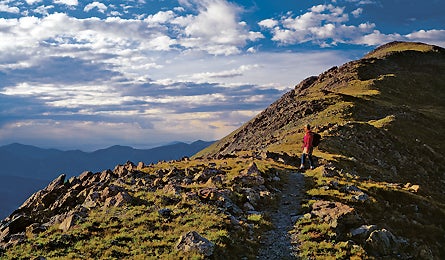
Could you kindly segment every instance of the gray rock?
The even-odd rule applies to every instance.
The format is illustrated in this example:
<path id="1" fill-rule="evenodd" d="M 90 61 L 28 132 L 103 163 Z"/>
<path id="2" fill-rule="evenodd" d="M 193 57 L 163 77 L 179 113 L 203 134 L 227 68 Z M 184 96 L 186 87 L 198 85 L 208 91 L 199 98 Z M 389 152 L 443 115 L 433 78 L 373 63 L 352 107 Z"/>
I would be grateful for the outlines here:
<path id="1" fill-rule="evenodd" d="M 177 251 L 182 251 L 186 252 L 195 251 L 201 254 L 206 256 L 210 256 L 214 254 L 215 244 L 203 237 L 195 231 L 191 231 L 181 236 L 175 247 Z"/>
<path id="2" fill-rule="evenodd" d="M 103 207 L 107 208 L 108 207 L 121 207 L 132 202 L 132 197 L 125 191 L 121 191 L 123 192 L 120 192 L 116 195 L 114 197 L 110 197 L 105 200 L 104 205 Z"/>
<path id="3" fill-rule="evenodd" d="M 351 230 L 350 234 L 351 232 L 352 237 L 357 237 L 365 239 L 366 238 L 370 235 L 370 233 L 376 230 L 377 228 L 377 226 L 375 225 L 363 225 L 358 228 Z"/>
<path id="4" fill-rule="evenodd" d="M 77 214 L 73 213 L 72 214 L 68 214 L 70 215 L 59 225 L 59 229 L 65 232 L 67 232 L 70 228 L 74 226 L 76 222 L 79 218 Z"/>
<path id="5" fill-rule="evenodd" d="M 83 182 L 90 178 L 93 174 L 94 173 L 90 171 L 86 171 L 82 173 L 78 178 L 80 181 L 81 182 Z"/>
<path id="6" fill-rule="evenodd" d="M 369 196 L 368 195 L 364 193 L 360 193 L 360 194 L 355 195 L 351 198 L 359 202 L 365 202 L 369 200 Z"/>
<path id="7" fill-rule="evenodd" d="M 366 241 L 366 246 L 373 255 L 380 256 L 386 256 L 396 254 L 401 245 L 399 239 L 395 236 L 389 231 L 385 229 L 376 230 L 371 233 Z"/>
<path id="8" fill-rule="evenodd" d="M 338 202 L 322 201 L 316 201 L 312 206 L 312 214 L 320 218 L 324 221 L 328 223 L 333 227 L 337 227 L 338 223 L 340 219 L 345 219 L 355 210 L 347 205 Z"/>
<path id="9" fill-rule="evenodd" d="M 158 210 L 158 214 L 163 218 L 167 219 L 171 217 L 173 212 L 171 209 L 167 208 L 163 208 L 163 209 Z"/>

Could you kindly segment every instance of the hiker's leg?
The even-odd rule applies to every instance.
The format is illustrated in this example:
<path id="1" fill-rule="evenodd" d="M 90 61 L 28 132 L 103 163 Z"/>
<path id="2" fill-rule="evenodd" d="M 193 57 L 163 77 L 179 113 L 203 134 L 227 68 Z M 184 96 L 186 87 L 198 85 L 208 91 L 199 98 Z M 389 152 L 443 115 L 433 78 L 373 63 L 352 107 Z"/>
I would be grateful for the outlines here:
<path id="1" fill-rule="evenodd" d="M 307 154 L 303 153 L 302 152 L 301 159 L 300 169 L 303 168 L 304 168 L 305 159 L 306 155 Z"/>
<path id="2" fill-rule="evenodd" d="M 314 167 L 313 158 L 311 153 L 309 153 L 308 156 L 309 164 L 311 169 Z"/>

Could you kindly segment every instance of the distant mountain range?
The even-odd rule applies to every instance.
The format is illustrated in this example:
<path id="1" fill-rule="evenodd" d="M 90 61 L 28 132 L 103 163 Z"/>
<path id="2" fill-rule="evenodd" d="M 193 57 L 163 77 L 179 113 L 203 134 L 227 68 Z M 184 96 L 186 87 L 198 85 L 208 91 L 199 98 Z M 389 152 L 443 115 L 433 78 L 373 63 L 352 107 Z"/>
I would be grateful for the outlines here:
<path id="1" fill-rule="evenodd" d="M 137 163 L 141 161 L 147 164 L 157 162 L 163 160 L 173 160 L 192 155 L 213 143 L 199 140 L 190 144 L 179 142 L 172 144 L 149 149 L 135 149 L 131 147 L 115 145 L 105 149 L 101 149 L 93 152 L 85 152 L 78 150 L 63 151 L 55 149 L 44 149 L 33 146 L 16 143 L 4 146 L 0 146 L 0 190 L 0 218 L 4 217 L 17 207 L 34 192 L 44 187 L 47 183 L 64 172 L 68 177 L 78 175 L 84 171 L 90 171 L 94 172 L 113 168 L 119 164 L 123 164 L 127 161 L 131 161 Z"/>

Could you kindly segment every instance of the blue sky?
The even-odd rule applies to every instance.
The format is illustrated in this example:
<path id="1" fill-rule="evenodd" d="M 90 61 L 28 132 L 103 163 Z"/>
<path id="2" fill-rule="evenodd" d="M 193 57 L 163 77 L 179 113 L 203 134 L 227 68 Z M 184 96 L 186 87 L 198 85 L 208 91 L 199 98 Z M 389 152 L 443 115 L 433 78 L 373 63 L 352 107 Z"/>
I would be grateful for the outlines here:
<path id="1" fill-rule="evenodd" d="M 118 144 L 142 148 L 156 146 L 174 141 L 215 140 L 226 135 L 243 124 L 308 76 L 317 75 L 329 68 L 359 58 L 379 45 L 395 40 L 424 42 L 445 47 L 445 5 L 438 0 L 389 0 L 281 1 L 173 0 L 90 1 L 72 0 L 0 0 L 0 145 L 16 142 L 54 148 L 92 150 Z"/>

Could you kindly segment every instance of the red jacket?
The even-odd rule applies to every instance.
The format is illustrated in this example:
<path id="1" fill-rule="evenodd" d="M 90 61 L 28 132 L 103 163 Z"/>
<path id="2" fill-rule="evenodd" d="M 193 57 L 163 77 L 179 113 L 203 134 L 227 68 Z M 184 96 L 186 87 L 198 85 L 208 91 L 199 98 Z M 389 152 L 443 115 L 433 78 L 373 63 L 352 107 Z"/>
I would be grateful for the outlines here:
<path id="1" fill-rule="evenodd" d="M 303 149 L 306 148 L 309 150 L 314 146 L 312 146 L 313 138 L 313 133 L 311 131 L 307 131 L 305 135 L 303 141 Z"/>

